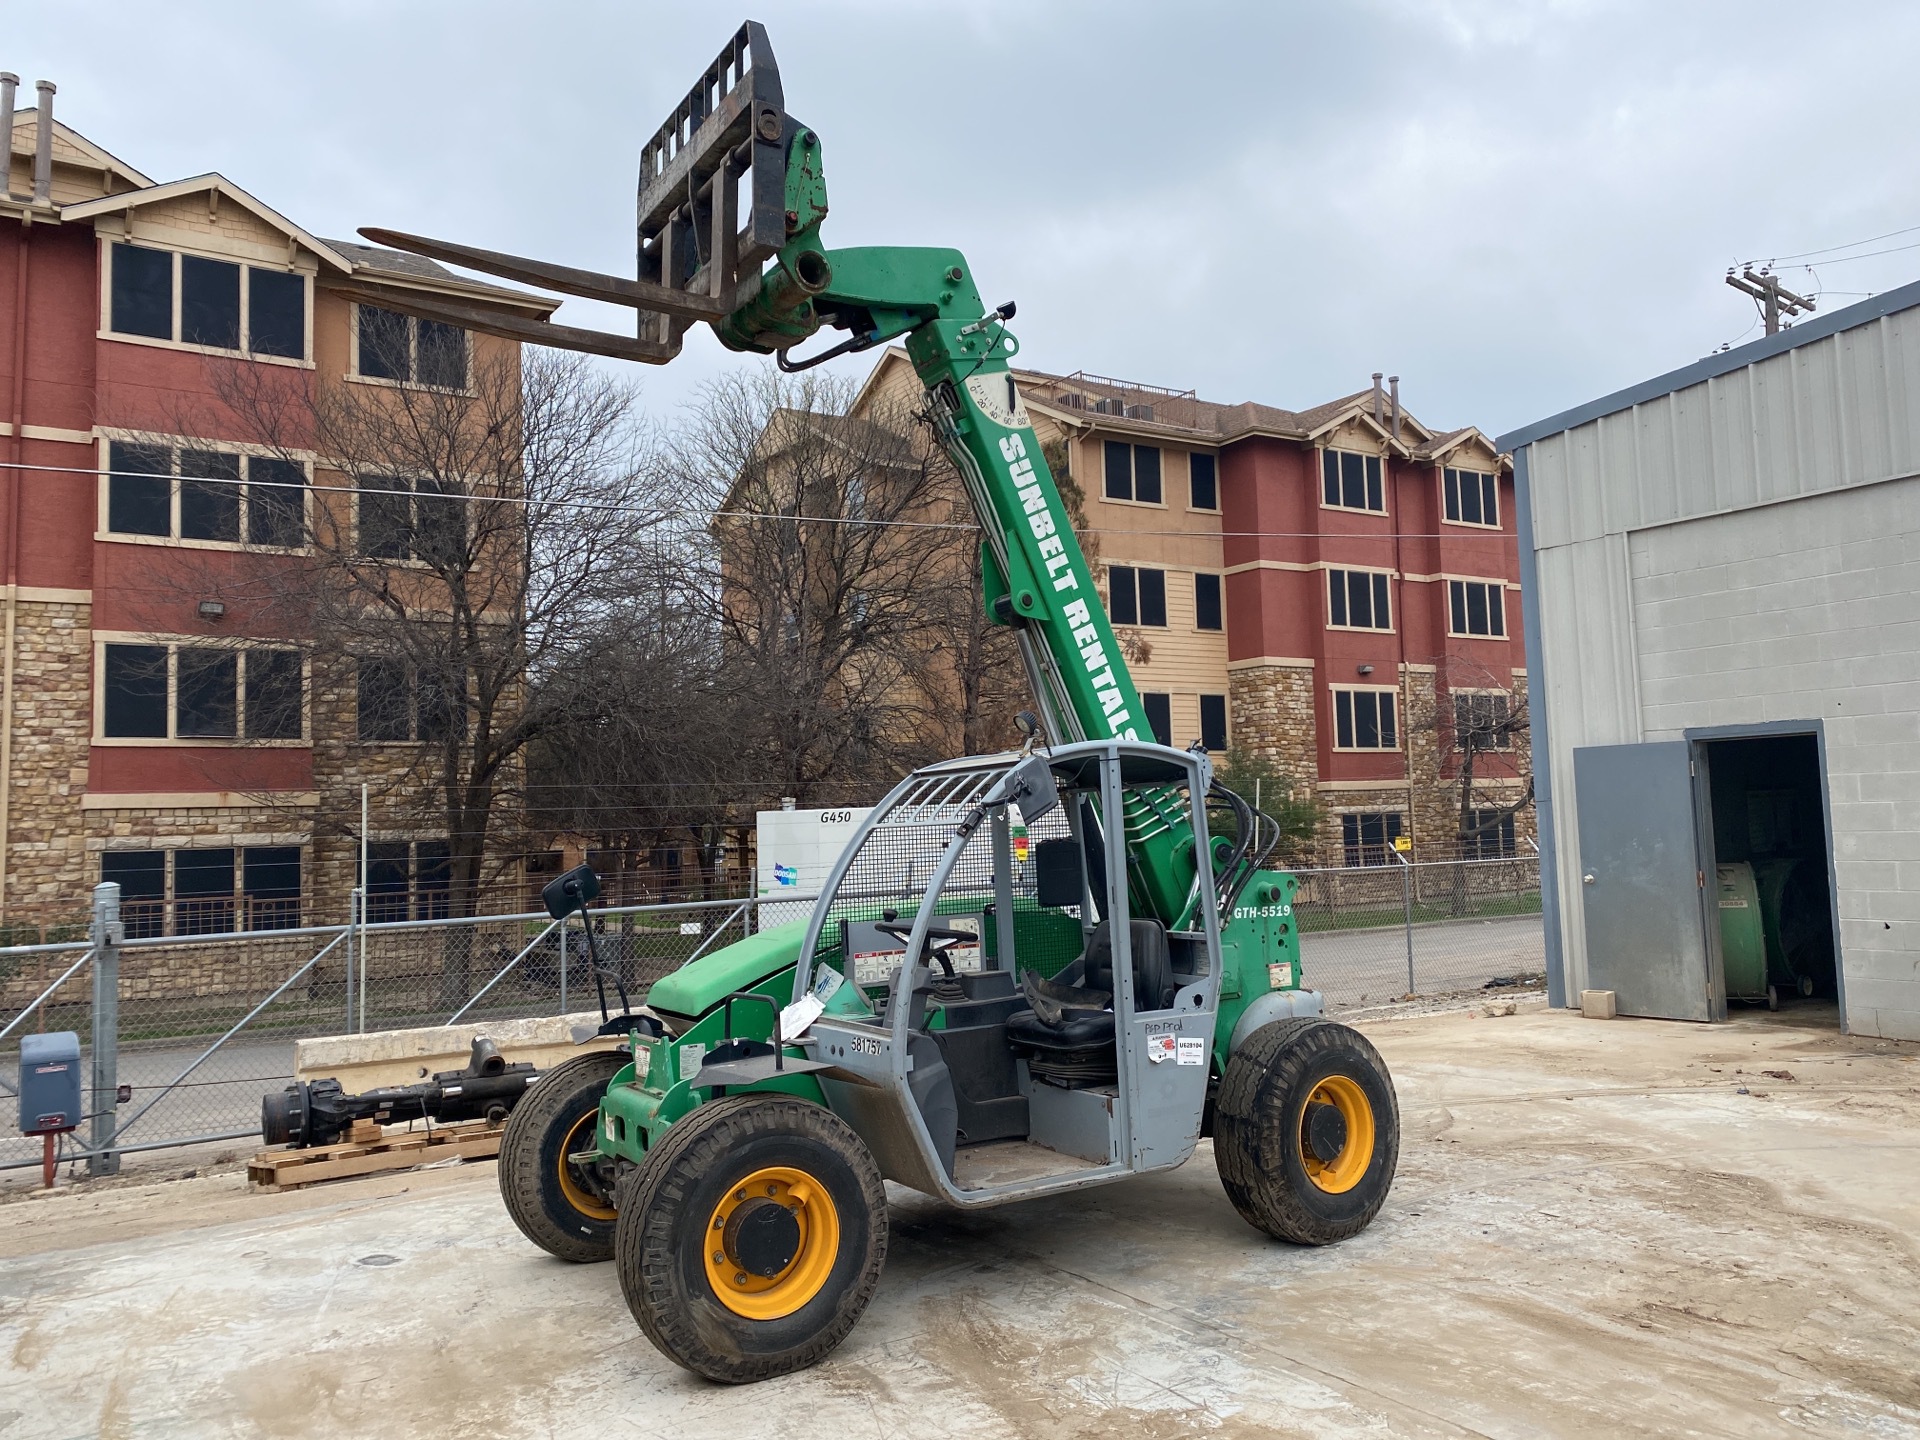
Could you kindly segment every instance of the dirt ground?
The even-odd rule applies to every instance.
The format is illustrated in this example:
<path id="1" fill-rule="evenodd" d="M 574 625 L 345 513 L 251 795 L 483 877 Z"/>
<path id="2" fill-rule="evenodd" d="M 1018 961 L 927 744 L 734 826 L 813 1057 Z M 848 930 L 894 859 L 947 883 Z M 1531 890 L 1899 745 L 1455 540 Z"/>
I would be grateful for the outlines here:
<path id="1" fill-rule="evenodd" d="M 1074 1200 L 959 1217 L 900 1191 L 888 1264 L 877 1299 L 844 1347 L 815 1371 L 743 1390 L 714 1387 L 677 1371 L 639 1337 L 608 1266 L 563 1266 L 525 1244 L 500 1210 L 491 1163 L 354 1182 L 282 1196 L 249 1195 L 237 1174 L 72 1190 L 0 1204 L 0 1437 L 694 1436 L 1026 1436 L 1821 1435 L 1920 1436 L 1920 1047 L 1844 1037 L 1812 1009 L 1709 1028 L 1636 1021 L 1592 1022 L 1533 1003 L 1508 1018 L 1462 1013 L 1363 1022 L 1394 1070 L 1405 1129 L 1399 1179 L 1381 1218 L 1353 1242 L 1312 1252 L 1268 1242 L 1240 1222 L 1222 1196 L 1207 1147 L 1183 1170 L 1092 1191 Z"/>

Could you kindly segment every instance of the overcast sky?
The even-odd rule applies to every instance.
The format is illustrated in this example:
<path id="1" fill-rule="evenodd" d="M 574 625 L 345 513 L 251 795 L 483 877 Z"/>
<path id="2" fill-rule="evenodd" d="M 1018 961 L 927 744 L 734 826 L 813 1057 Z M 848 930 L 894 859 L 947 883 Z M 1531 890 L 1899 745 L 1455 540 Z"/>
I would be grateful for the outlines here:
<path id="1" fill-rule="evenodd" d="M 1721 283 L 1732 262 L 1810 252 L 1920 226 L 1920 177 L 1911 137 L 1920 5 L 1389 0 L 1216 4 L 754 0 L 779 55 L 789 109 L 822 134 L 832 203 L 828 244 L 952 244 L 966 251 L 990 301 L 1017 299 L 1024 362 L 1299 408 L 1363 387 L 1374 369 L 1400 374 L 1407 407 L 1430 425 L 1510 429 L 1760 333 L 1752 303 Z M 59 83 L 59 116 L 158 181 L 217 170 L 317 234 L 350 238 L 359 225 L 382 224 L 631 275 L 636 153 L 742 18 L 721 7 L 622 3 L 44 3 L 4 0 L 0 68 Z M 1920 247 L 1781 274 L 1828 309 L 1920 276 Z M 635 371 L 663 419 L 735 358 L 698 330 L 673 367 Z M 631 315 L 572 301 L 561 320 L 631 328 Z M 1920 245 L 1919 228 L 1846 253 Z"/>

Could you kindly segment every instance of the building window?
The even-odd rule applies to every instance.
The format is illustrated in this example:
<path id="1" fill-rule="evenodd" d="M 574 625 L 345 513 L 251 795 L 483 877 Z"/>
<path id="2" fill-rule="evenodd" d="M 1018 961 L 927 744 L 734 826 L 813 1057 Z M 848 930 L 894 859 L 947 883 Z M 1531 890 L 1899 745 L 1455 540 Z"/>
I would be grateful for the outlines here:
<path id="1" fill-rule="evenodd" d="M 356 306 L 357 374 L 363 377 L 463 391 L 468 385 L 467 335 L 463 329 L 440 322 L 419 319 L 369 305 Z"/>
<path id="2" fill-rule="evenodd" d="M 1504 692 L 1456 692 L 1453 696 L 1456 743 L 1460 751 L 1504 751 L 1513 749 L 1510 727 L 1510 697 Z"/>
<path id="3" fill-rule="evenodd" d="M 1443 473 L 1445 519 L 1451 523 L 1499 527 L 1497 476 L 1493 474 L 1448 468 Z"/>
<path id="4" fill-rule="evenodd" d="M 357 492 L 360 553 L 374 559 L 416 560 L 448 569 L 464 569 L 466 540 L 465 499 L 453 487 L 428 477 L 410 482 L 406 477 L 370 476 Z"/>
<path id="5" fill-rule="evenodd" d="M 1358 628 L 1390 631 L 1392 627 L 1388 573 L 1355 570 L 1328 569 L 1329 625 L 1334 628 Z"/>
<path id="6" fill-rule="evenodd" d="M 1214 512 L 1219 509 L 1217 474 L 1217 461 L 1215 455 L 1195 452 L 1189 456 L 1190 479 L 1190 509 Z"/>
<path id="7" fill-rule="evenodd" d="M 1201 694 L 1199 698 L 1199 709 L 1201 728 L 1201 743 L 1206 750 L 1213 753 L 1223 753 L 1228 747 L 1228 713 L 1226 696 Z"/>
<path id="8" fill-rule="evenodd" d="M 128 939 L 151 938 L 165 934 L 166 852 L 161 851 L 104 852 L 101 863 L 101 883 L 117 883 L 121 888 L 121 918 Z"/>
<path id="9" fill-rule="evenodd" d="M 302 889 L 301 853 L 298 846 L 128 851 L 108 851 L 101 856 L 101 880 L 121 885 L 121 916 L 129 938 L 228 933 L 238 929 L 261 930 L 296 928 L 301 923 Z"/>
<path id="10" fill-rule="evenodd" d="M 306 356 L 307 278 L 301 274 L 119 242 L 111 246 L 107 329 L 112 333 L 172 341 L 255 356 L 303 360 Z"/>
<path id="11" fill-rule="evenodd" d="M 1157 743 L 1168 746 L 1172 745 L 1171 732 L 1170 696 L 1165 693 L 1142 692 L 1141 699 L 1153 737 Z"/>
<path id="12" fill-rule="evenodd" d="M 152 645 L 109 645 L 105 646 L 103 734 L 108 737 L 163 738 L 168 737 L 168 647 Z"/>
<path id="13" fill-rule="evenodd" d="M 1214 574 L 1196 573 L 1194 577 L 1195 593 L 1195 625 L 1198 630 L 1219 631 L 1223 630 L 1223 615 L 1221 577 Z"/>
<path id="14" fill-rule="evenodd" d="M 1327 506 L 1385 513 L 1382 464 L 1382 457 L 1328 449 L 1323 452 L 1323 503 Z"/>
<path id="15" fill-rule="evenodd" d="M 1341 822 L 1345 864 L 1350 867 L 1377 866 L 1393 863 L 1394 841 L 1403 834 L 1403 816 L 1395 812 L 1376 812 L 1341 815 Z"/>
<path id="16" fill-rule="evenodd" d="M 281 847 L 249 847 L 243 851 L 242 896 L 245 906 L 245 928 L 249 930 L 296 928 L 300 923 L 302 887 L 300 849 L 295 846 Z"/>
<path id="17" fill-rule="evenodd" d="M 1449 585 L 1449 634 L 1457 636 L 1505 637 L 1503 604 L 1505 587 L 1502 583 L 1450 580 Z"/>
<path id="18" fill-rule="evenodd" d="M 1167 627 L 1165 576 L 1164 570 L 1112 565 L 1109 569 L 1110 618 L 1114 624 Z"/>
<path id="19" fill-rule="evenodd" d="M 299 740 L 304 735 L 304 690 L 301 658 L 297 650 L 140 644 L 104 645 L 102 734 L 105 738 Z"/>
<path id="20" fill-rule="evenodd" d="M 1396 692 L 1384 689 L 1336 688 L 1332 690 L 1335 726 L 1335 748 L 1343 750 L 1393 750 L 1398 748 L 1396 716 Z"/>
<path id="21" fill-rule="evenodd" d="M 106 533 L 287 548 L 299 547 L 305 540 L 305 497 L 309 479 L 303 464 L 282 459 L 166 444 L 113 441 L 108 448 Z"/>
<path id="22" fill-rule="evenodd" d="M 442 678 L 418 672 L 402 661 L 380 657 L 362 657 L 357 663 L 357 700 L 358 738 L 364 742 L 428 742 L 442 740 L 454 732 L 464 714 L 465 696 L 447 685 Z"/>
<path id="23" fill-rule="evenodd" d="M 1486 810 L 1477 809 L 1469 811 L 1469 834 L 1461 840 L 1460 858 L 1487 860 L 1514 858 L 1517 849 L 1514 816 L 1502 810 Z"/>
<path id="24" fill-rule="evenodd" d="M 1162 503 L 1161 466 L 1161 449 L 1157 447 L 1108 440 L 1104 444 L 1105 496 L 1109 499 L 1158 505 Z"/>
<path id="25" fill-rule="evenodd" d="M 424 840 L 368 843 L 365 888 L 367 920 L 372 924 L 446 918 L 451 912 L 451 880 L 450 847 L 445 841 Z"/>

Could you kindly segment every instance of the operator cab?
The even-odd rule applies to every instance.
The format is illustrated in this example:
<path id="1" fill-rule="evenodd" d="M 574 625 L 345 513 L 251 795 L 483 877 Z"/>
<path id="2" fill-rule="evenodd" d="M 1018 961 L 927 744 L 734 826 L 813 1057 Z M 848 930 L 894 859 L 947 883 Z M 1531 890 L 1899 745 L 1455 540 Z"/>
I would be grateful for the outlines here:
<path id="1" fill-rule="evenodd" d="M 802 947 L 794 994 L 825 997 L 828 1009 L 803 1040 L 813 1058 L 836 1067 L 821 1076 L 831 1106 L 859 1131 L 889 1178 L 962 1204 L 983 1203 L 1013 1187 L 1069 1183 L 1094 1171 L 1151 1169 L 1179 1163 L 1192 1151 L 1206 1094 L 1220 971 L 1218 917 L 1212 885 L 1196 884 L 1169 918 L 1153 912 L 1129 871 L 1127 842 L 1188 825 L 1204 848 L 1209 768 L 1204 756 L 1135 742 L 1085 742 L 1044 751 L 948 761 L 911 774 L 866 818 L 829 879 Z"/>

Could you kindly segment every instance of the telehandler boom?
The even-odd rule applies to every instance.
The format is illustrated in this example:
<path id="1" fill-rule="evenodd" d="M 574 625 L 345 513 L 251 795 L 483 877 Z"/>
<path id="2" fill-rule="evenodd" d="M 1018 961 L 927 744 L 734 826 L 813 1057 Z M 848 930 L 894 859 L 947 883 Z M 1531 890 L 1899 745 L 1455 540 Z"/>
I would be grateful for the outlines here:
<path id="1" fill-rule="evenodd" d="M 985 537 L 979 555 L 991 618 L 1014 629 L 1040 718 L 1024 751 L 944 762 L 911 774 L 871 811 L 837 864 L 812 916 L 710 953 L 654 984 L 642 1010 L 614 1022 L 626 1049 L 585 1054 L 545 1075 L 512 1114 L 499 1161 L 503 1199 L 522 1231 L 552 1254 L 581 1262 L 613 1257 L 634 1316 L 664 1354 L 717 1381 L 754 1380 L 814 1363 L 845 1338 L 877 1284 L 888 1231 L 883 1177 L 968 1208 L 1070 1190 L 1182 1163 L 1209 1132 L 1228 1198 L 1251 1224 L 1294 1243 L 1324 1244 L 1364 1229 L 1386 1198 L 1397 1159 L 1399 1121 L 1390 1077 L 1366 1039 L 1321 1017 L 1320 996 L 1304 987 L 1292 914 L 1294 877 L 1265 868 L 1278 830 L 1214 779 L 1206 754 L 1153 744 L 1143 707 L 1011 371 L 1013 304 L 988 309 L 965 257 L 948 248 L 826 247 L 827 196 L 819 135 L 790 115 L 764 28 L 746 23 L 641 153 L 636 279 L 608 276 L 389 230 L 363 230 L 371 241 L 548 289 L 628 305 L 641 314 L 633 339 L 421 298 L 411 313 L 510 338 L 660 364 L 675 357 L 687 326 L 704 321 L 730 349 L 773 356 L 789 372 L 899 339 L 926 390 L 926 416 L 964 481 Z M 823 329 L 846 337 L 802 359 L 793 352 Z M 578 884 L 550 889 L 558 916 L 580 903 Z"/>

